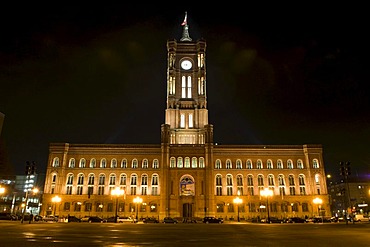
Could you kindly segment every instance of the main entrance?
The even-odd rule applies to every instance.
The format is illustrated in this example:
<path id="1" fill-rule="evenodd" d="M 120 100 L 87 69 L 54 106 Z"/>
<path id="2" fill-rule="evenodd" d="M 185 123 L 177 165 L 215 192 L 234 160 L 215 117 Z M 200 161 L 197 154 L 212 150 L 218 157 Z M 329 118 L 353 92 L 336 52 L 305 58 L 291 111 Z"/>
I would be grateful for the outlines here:
<path id="1" fill-rule="evenodd" d="M 193 213 L 193 204 L 191 203 L 184 203 L 182 209 L 183 213 L 182 211 L 182 217 L 186 219 L 191 218 L 193 218 L 194 214 Z"/>

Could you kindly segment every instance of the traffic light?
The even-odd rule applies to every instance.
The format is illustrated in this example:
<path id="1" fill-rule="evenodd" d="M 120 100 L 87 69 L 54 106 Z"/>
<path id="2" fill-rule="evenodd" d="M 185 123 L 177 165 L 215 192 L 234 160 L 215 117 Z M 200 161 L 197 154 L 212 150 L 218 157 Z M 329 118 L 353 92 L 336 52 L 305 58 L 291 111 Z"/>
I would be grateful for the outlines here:
<path id="1" fill-rule="evenodd" d="M 350 162 L 346 161 L 348 162 L 343 163 L 345 162 L 341 162 L 339 163 L 340 165 L 340 175 L 346 177 L 344 176 L 348 176 L 351 175 L 351 171 Z"/>
<path id="2" fill-rule="evenodd" d="M 343 163 L 343 162 L 338 163 L 340 164 L 340 174 L 341 176 L 345 176 L 345 169 Z"/>

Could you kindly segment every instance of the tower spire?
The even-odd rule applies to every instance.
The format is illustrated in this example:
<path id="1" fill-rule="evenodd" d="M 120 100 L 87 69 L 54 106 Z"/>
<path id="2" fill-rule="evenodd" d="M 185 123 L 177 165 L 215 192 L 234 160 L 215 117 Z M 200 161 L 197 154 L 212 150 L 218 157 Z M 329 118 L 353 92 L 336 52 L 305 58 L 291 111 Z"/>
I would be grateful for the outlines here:
<path id="1" fill-rule="evenodd" d="M 185 12 L 185 15 L 184 20 L 181 25 L 183 26 L 183 30 L 182 37 L 180 40 L 181 41 L 192 41 L 192 40 L 189 35 L 187 20 L 187 12 Z"/>

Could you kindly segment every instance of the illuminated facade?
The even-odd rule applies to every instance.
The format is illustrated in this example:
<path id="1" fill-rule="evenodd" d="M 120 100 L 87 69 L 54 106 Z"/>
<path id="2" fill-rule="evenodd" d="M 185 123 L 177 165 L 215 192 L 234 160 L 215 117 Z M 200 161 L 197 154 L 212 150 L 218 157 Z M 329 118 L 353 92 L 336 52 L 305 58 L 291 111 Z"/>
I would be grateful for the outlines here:
<path id="1" fill-rule="evenodd" d="M 206 40 L 193 41 L 190 37 L 187 21 L 185 16 L 181 40 L 167 40 L 167 103 L 165 111 L 165 122 L 161 127 L 161 139 L 159 145 L 145 144 L 140 145 L 122 144 L 85 144 L 51 143 L 49 147 L 49 155 L 45 183 L 42 210 L 41 214 L 74 215 L 78 216 L 95 215 L 106 217 L 115 216 L 116 208 L 120 216 L 135 216 L 138 208 L 139 217 L 153 216 L 162 219 L 166 216 L 189 218 L 211 216 L 223 217 L 225 219 L 236 218 L 239 212 L 241 220 L 266 216 L 266 200 L 268 202 L 270 216 L 280 217 L 317 215 L 318 211 L 313 201 L 317 197 L 322 198 L 321 215 L 330 213 L 321 145 L 218 145 L 213 142 L 213 125 L 208 123 L 208 115 L 206 91 Z M 110 192 L 119 186 L 125 193 L 117 200 Z M 266 198 L 259 193 L 266 188 L 272 190 L 272 195 Z M 133 201 L 136 197 L 143 198 L 139 206 Z M 51 199 L 58 195 L 62 200 L 57 203 Z M 234 200 L 237 196 L 241 199 L 235 205 Z"/>

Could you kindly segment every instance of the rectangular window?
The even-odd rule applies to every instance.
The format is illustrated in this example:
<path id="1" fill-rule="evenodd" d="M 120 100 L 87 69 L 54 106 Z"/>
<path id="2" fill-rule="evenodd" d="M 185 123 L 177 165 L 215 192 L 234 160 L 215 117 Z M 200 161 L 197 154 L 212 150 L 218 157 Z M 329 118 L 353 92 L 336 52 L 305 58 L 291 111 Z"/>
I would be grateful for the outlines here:
<path id="1" fill-rule="evenodd" d="M 152 195 L 158 195 L 158 187 L 152 187 Z"/>
<path id="2" fill-rule="evenodd" d="M 113 203 L 108 203 L 107 208 L 107 212 L 113 212 Z"/>
<path id="3" fill-rule="evenodd" d="M 219 213 L 223 213 L 224 211 L 224 205 L 222 204 L 217 204 L 216 208 L 217 206 L 217 212 Z"/>
<path id="4" fill-rule="evenodd" d="M 218 186 L 216 188 L 216 195 L 218 196 L 222 196 L 222 187 Z"/>
<path id="5" fill-rule="evenodd" d="M 83 187 L 81 186 L 77 186 L 77 195 L 82 195 L 83 189 Z"/>
<path id="6" fill-rule="evenodd" d="M 67 189 L 66 194 L 68 195 L 72 195 L 72 186 L 67 186 Z"/>

